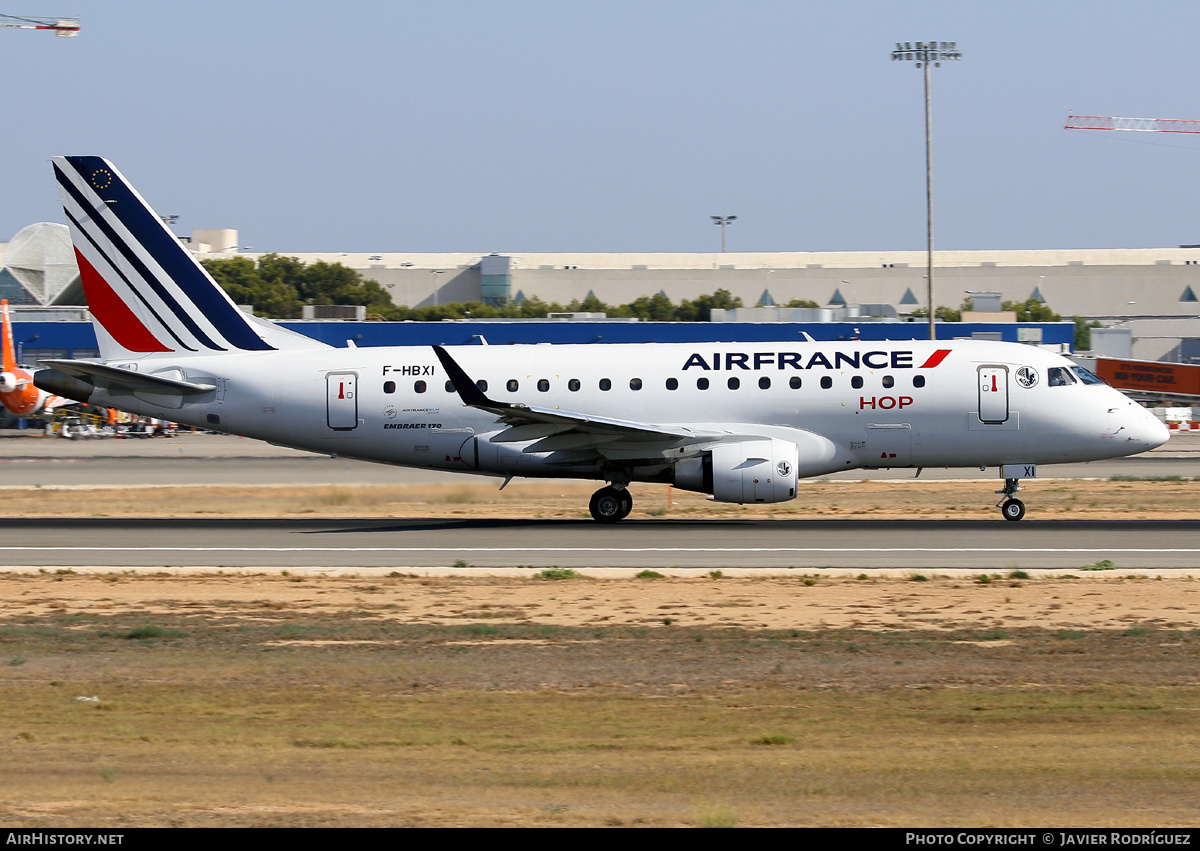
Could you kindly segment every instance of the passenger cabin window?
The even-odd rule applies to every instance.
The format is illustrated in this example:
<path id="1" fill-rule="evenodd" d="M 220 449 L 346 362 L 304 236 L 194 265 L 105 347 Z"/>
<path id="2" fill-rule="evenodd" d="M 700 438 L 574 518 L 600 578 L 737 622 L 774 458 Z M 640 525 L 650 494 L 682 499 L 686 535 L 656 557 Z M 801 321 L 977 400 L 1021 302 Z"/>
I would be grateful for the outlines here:
<path id="1" fill-rule="evenodd" d="M 515 379 L 511 379 L 507 382 L 506 387 L 508 392 L 517 392 L 519 388 L 519 382 Z"/>
<path id="2" fill-rule="evenodd" d="M 705 377 L 699 377 L 696 383 L 697 389 L 702 390 L 707 390 L 710 385 L 709 379 Z"/>
<path id="3" fill-rule="evenodd" d="M 882 384 L 884 388 L 892 388 L 895 383 L 894 377 L 889 375 L 883 377 Z"/>
<path id="4" fill-rule="evenodd" d="M 824 389 L 830 389 L 833 383 L 832 378 L 828 376 L 823 376 L 820 380 L 820 386 Z"/>
<path id="5" fill-rule="evenodd" d="M 568 383 L 568 388 L 571 392 L 575 392 L 581 389 L 581 382 L 577 379 L 571 379 Z"/>
<path id="6" fill-rule="evenodd" d="M 537 388 L 539 392 L 548 392 L 550 388 L 550 384 L 548 380 L 542 379 L 537 382 Z"/>
<path id="7" fill-rule="evenodd" d="M 454 393 L 454 386 L 452 381 L 448 380 L 445 383 L 445 391 L 449 393 Z"/>
<path id="8" fill-rule="evenodd" d="M 740 386 L 740 379 L 736 377 L 730 377 L 727 382 L 728 388 L 732 390 L 737 390 Z"/>
<path id="9" fill-rule="evenodd" d="M 666 389 L 673 391 L 678 388 L 678 380 L 673 377 L 666 379 Z"/>
<path id="10" fill-rule="evenodd" d="M 925 377 L 921 375 L 918 375 L 913 377 L 913 386 L 917 388 L 921 388 L 926 385 L 926 381 Z"/>
<path id="11" fill-rule="evenodd" d="M 488 389 L 488 381 L 480 379 L 476 381 L 477 388 L 482 392 L 486 393 Z"/>
<path id="12" fill-rule="evenodd" d="M 797 376 L 792 376 L 789 381 L 789 387 L 792 389 L 800 389 L 802 385 L 802 381 L 801 377 Z"/>
<path id="13" fill-rule="evenodd" d="M 609 391 L 611 388 L 611 379 L 604 378 L 599 381 L 599 389 L 602 391 Z"/>
<path id="14" fill-rule="evenodd" d="M 1047 369 L 1047 385 L 1053 387 L 1075 384 L 1076 380 L 1068 368 L 1058 367 L 1052 367 Z"/>
<path id="15" fill-rule="evenodd" d="M 426 382 L 419 380 L 414 383 L 414 391 L 419 394 L 425 393 L 427 388 Z"/>
<path id="16" fill-rule="evenodd" d="M 383 386 L 383 390 L 385 394 L 394 394 L 396 390 L 396 383 L 393 381 L 386 381 Z"/>
<path id="17" fill-rule="evenodd" d="M 862 389 L 864 382 L 862 376 L 853 376 L 851 379 L 851 384 L 852 388 L 857 389 Z"/>
<path id="18" fill-rule="evenodd" d="M 632 378 L 629 383 L 630 389 L 634 391 L 639 391 L 642 387 L 642 380 L 639 378 Z"/>
<path id="19" fill-rule="evenodd" d="M 771 381 L 769 377 L 764 376 L 759 378 L 758 384 L 759 388 L 764 390 L 769 389 L 771 385 Z"/>

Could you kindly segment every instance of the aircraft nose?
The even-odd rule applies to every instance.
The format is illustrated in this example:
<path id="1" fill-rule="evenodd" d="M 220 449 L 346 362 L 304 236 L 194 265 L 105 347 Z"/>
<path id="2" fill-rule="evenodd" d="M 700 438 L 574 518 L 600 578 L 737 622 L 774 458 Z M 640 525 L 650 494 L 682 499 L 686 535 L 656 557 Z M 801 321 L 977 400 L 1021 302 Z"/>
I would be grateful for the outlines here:
<path id="1" fill-rule="evenodd" d="M 1128 426 L 1131 433 L 1131 439 L 1144 444 L 1147 450 L 1161 446 L 1169 440 L 1170 433 L 1165 423 L 1148 410 L 1139 406 L 1135 405 L 1134 416 Z"/>
<path id="2" fill-rule="evenodd" d="M 1162 445 L 1166 443 L 1170 437 L 1170 432 L 1166 424 L 1148 411 L 1143 410 L 1148 420 L 1146 426 L 1147 436 L 1147 440 L 1151 449 Z"/>

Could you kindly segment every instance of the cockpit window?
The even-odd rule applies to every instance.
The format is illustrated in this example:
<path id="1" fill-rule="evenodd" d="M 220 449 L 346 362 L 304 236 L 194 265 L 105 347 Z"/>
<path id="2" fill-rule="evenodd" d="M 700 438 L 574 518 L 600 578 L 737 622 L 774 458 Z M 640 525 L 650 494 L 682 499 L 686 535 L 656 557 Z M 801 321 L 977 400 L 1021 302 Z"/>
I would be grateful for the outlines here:
<path id="1" fill-rule="evenodd" d="M 1105 384 L 1103 380 L 1085 368 L 1078 366 L 1073 366 L 1071 369 L 1082 384 L 1088 385 Z"/>
<path id="2" fill-rule="evenodd" d="M 1052 387 L 1057 386 L 1064 386 L 1077 383 L 1069 368 L 1057 367 L 1051 367 L 1047 369 L 1047 384 Z"/>

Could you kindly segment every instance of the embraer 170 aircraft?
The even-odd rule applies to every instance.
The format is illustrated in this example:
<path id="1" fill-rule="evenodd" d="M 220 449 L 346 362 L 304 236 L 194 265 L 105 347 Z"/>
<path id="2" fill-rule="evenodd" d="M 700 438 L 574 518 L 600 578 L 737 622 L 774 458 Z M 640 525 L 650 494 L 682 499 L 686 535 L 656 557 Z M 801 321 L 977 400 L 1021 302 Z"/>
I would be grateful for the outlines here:
<path id="1" fill-rule="evenodd" d="M 632 510 L 629 482 L 663 482 L 731 503 L 774 503 L 796 498 L 799 479 L 847 470 L 899 467 L 999 467 L 1003 482 L 1002 515 L 1020 521 L 1026 510 L 1016 495 L 1020 478 L 1034 477 L 1037 464 L 1089 461 L 1137 454 L 1165 443 L 1169 432 L 1151 413 L 1058 354 L 1028 346 L 988 341 L 723 344 L 612 344 L 505 346 L 334 348 L 241 312 L 110 162 L 98 157 L 54 157 L 54 165 L 103 359 L 49 361 L 55 369 L 37 375 L 37 386 L 69 398 L 317 452 L 400 465 L 496 475 L 593 479 L 608 482 L 590 500 L 596 521 L 617 522 Z"/>

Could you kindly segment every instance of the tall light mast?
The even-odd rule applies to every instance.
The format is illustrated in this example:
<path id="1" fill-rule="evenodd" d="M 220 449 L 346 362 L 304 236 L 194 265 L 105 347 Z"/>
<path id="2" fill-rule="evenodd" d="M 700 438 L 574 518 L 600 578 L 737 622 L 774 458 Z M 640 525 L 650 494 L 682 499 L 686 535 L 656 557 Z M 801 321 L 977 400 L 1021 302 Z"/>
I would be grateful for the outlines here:
<path id="1" fill-rule="evenodd" d="M 933 218 L 931 105 L 930 86 L 930 66 L 939 67 L 942 61 L 957 60 L 963 58 L 955 42 L 897 42 L 891 56 L 893 61 L 915 61 L 917 68 L 924 70 L 926 166 L 927 224 L 927 291 L 929 335 L 930 340 L 936 340 L 933 270 Z"/>

